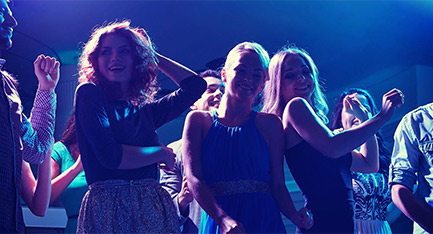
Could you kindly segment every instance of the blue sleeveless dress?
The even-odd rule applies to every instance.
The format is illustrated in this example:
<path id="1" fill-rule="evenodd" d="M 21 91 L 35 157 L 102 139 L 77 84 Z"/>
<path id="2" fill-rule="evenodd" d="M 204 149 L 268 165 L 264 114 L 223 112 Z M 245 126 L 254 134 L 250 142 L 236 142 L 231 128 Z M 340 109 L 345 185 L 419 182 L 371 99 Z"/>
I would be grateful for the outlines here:
<path id="1" fill-rule="evenodd" d="M 203 143 L 202 156 L 202 166 L 204 181 L 209 187 L 215 196 L 218 203 L 227 214 L 234 219 L 242 223 L 247 233 L 286 233 L 282 220 L 280 212 L 275 201 L 270 192 L 270 179 L 271 181 L 269 150 L 266 141 L 257 128 L 255 124 L 256 112 L 252 112 L 250 117 L 242 126 L 230 127 L 225 126 L 219 122 L 215 112 L 213 112 L 213 123 Z M 199 233 L 220 233 L 219 228 L 213 219 L 203 210 Z"/>

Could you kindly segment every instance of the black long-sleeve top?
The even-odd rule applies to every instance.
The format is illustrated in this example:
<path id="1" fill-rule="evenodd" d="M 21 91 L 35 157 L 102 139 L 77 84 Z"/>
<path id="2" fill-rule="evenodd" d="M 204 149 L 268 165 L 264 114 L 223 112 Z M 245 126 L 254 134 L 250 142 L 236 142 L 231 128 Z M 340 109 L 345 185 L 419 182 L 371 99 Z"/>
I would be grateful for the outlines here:
<path id="1" fill-rule="evenodd" d="M 206 83 L 201 77 L 195 76 L 191 76 L 181 81 L 179 89 L 151 103 L 141 106 L 134 106 L 129 102 L 121 100 L 113 101 L 108 101 L 99 87 L 93 83 L 83 83 L 77 88 L 75 102 L 76 128 L 79 147 L 88 185 L 95 182 L 112 179 L 133 180 L 148 178 L 157 179 L 157 163 L 136 169 L 122 170 L 118 169 L 122 158 L 122 148 L 120 144 L 144 147 L 155 146 L 159 146 L 159 141 L 155 130 L 161 126 L 177 117 L 186 110 L 199 98 L 200 98 L 206 87 Z"/>

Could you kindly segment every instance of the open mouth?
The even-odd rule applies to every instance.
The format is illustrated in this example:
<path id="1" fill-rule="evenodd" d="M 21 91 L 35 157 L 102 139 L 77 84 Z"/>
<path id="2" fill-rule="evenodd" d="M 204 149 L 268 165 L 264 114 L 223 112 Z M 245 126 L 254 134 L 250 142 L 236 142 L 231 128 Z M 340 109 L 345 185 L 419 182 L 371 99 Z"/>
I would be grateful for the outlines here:
<path id="1" fill-rule="evenodd" d="M 125 67 L 116 65 L 117 66 L 112 66 L 108 68 L 109 71 L 114 72 L 122 71 L 126 68 Z"/>
<path id="2" fill-rule="evenodd" d="M 308 85 L 303 85 L 305 86 L 296 87 L 295 90 L 299 90 L 303 91 L 308 90 L 310 86 Z"/>
<path id="3" fill-rule="evenodd" d="M 238 86 L 243 89 L 246 90 L 250 91 L 250 90 L 254 89 L 253 88 L 245 84 L 239 84 Z"/>

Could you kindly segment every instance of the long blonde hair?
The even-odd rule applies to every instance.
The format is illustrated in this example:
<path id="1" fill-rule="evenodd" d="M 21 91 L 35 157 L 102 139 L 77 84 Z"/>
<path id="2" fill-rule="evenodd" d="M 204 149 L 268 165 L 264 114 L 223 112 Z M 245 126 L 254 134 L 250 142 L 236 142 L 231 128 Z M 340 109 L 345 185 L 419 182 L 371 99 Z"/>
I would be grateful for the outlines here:
<path id="1" fill-rule="evenodd" d="M 319 73 L 316 65 L 308 53 L 303 49 L 290 45 L 292 46 L 285 47 L 272 57 L 269 64 L 269 74 L 270 80 L 265 84 L 262 111 L 275 114 L 281 117 L 283 113 L 286 103 L 283 98 L 281 89 L 282 71 L 282 66 L 284 59 L 288 56 L 298 55 L 303 59 L 309 68 L 312 74 L 314 86 L 314 88 L 311 99 L 311 104 L 316 113 L 325 124 L 329 122 L 327 116 L 326 116 L 329 110 L 325 97 L 322 91 L 322 88 L 319 83 Z"/>

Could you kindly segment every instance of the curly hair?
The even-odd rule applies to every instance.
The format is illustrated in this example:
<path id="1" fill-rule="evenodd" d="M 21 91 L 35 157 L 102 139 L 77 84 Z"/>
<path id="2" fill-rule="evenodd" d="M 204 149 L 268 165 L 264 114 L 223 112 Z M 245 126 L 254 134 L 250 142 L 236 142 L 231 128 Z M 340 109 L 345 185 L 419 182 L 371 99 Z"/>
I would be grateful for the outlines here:
<path id="1" fill-rule="evenodd" d="M 70 116 L 66 124 L 66 126 L 61 138 L 60 141 L 61 142 L 68 147 L 73 145 L 78 144 L 76 133 L 75 120 L 75 111 L 73 111 Z"/>
<path id="2" fill-rule="evenodd" d="M 286 104 L 283 98 L 281 89 L 282 71 L 282 64 L 286 57 L 296 55 L 301 57 L 307 65 L 312 73 L 314 88 L 311 99 L 311 105 L 316 113 L 325 124 L 328 123 L 327 113 L 329 111 L 325 96 L 322 91 L 322 86 L 320 85 L 319 70 L 306 50 L 290 45 L 282 49 L 273 56 L 269 64 L 269 74 L 270 80 L 265 84 L 264 93 L 263 106 L 262 111 L 275 114 L 281 117 L 283 113 Z"/>
<path id="3" fill-rule="evenodd" d="M 356 93 L 364 96 L 367 100 L 372 115 L 376 115 L 379 112 L 377 106 L 376 106 L 372 97 L 369 92 L 363 89 L 356 88 L 352 88 L 343 92 L 338 99 L 335 106 L 332 116 L 331 128 L 334 129 L 343 128 L 342 122 L 341 115 L 343 108 L 343 101 L 346 96 L 352 94 Z M 391 152 L 387 146 L 382 135 L 380 131 L 376 133 L 379 149 L 379 172 L 383 174 L 388 179 L 389 168 L 390 162 Z"/>
<path id="4" fill-rule="evenodd" d="M 88 82 L 93 82 L 99 86 L 107 97 L 115 99 L 119 98 L 121 94 L 117 84 L 109 81 L 100 73 L 98 65 L 98 59 L 101 42 L 109 35 L 115 34 L 125 38 L 130 42 L 133 48 L 133 61 L 134 69 L 130 83 L 128 93 L 126 94 L 128 101 L 135 105 L 141 105 L 153 101 L 155 95 L 159 88 L 157 84 L 156 79 L 158 68 L 157 58 L 152 45 L 145 31 L 139 28 L 134 28 L 130 26 L 130 21 L 126 20 L 121 22 L 113 22 L 95 29 L 94 30 L 88 42 L 84 44 L 83 51 L 78 61 L 79 79 L 79 83 Z"/>

